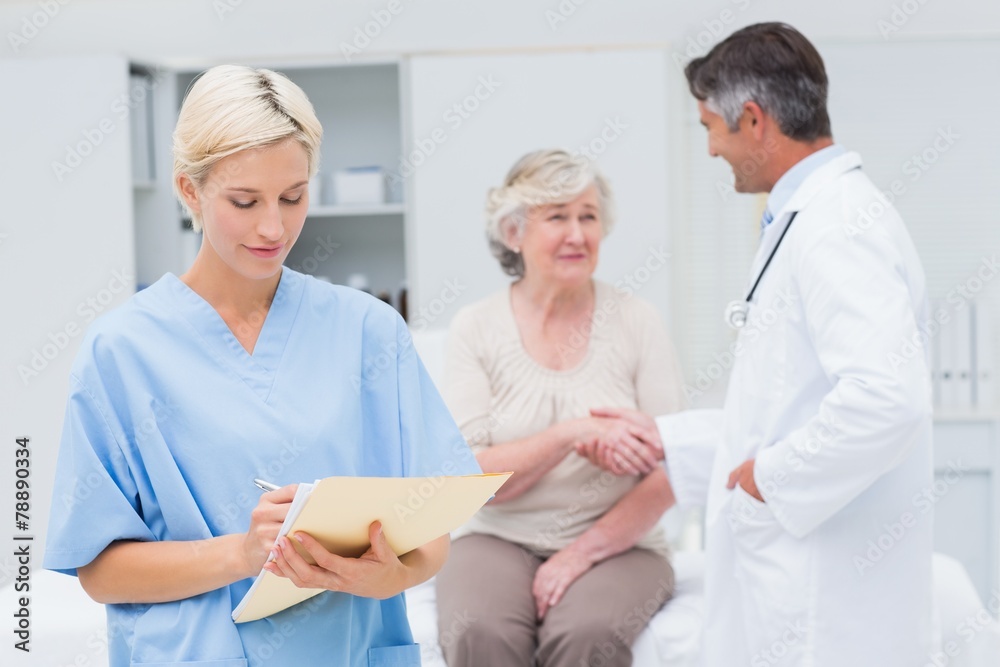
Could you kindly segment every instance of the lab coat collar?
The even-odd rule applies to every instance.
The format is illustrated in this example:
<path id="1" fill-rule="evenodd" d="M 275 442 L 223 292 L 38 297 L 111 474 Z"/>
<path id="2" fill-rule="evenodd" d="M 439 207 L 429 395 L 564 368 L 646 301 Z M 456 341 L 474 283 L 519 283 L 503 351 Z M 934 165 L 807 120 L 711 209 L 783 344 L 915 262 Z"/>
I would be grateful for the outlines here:
<path id="1" fill-rule="evenodd" d="M 819 167 L 807 177 L 774 218 L 773 222 L 766 226 L 756 253 L 751 274 L 747 284 L 747 290 L 753 284 L 785 229 L 789 224 L 793 214 L 805 208 L 811 199 L 827 186 L 842 175 L 852 170 L 862 168 L 861 156 L 856 152 L 848 152 Z"/>
<path id="2" fill-rule="evenodd" d="M 862 167 L 862 161 L 860 155 L 856 152 L 848 152 L 819 167 L 808 176 L 783 207 L 775 215 L 775 221 L 784 221 L 794 212 L 802 210 L 814 196 L 829 184 L 845 173 Z"/>
<path id="3" fill-rule="evenodd" d="M 839 144 L 833 143 L 828 146 L 812 153 L 802 159 L 786 171 L 775 183 L 767 197 L 767 209 L 773 213 L 780 211 L 812 173 L 824 165 L 844 155 L 848 152 L 846 148 Z"/>

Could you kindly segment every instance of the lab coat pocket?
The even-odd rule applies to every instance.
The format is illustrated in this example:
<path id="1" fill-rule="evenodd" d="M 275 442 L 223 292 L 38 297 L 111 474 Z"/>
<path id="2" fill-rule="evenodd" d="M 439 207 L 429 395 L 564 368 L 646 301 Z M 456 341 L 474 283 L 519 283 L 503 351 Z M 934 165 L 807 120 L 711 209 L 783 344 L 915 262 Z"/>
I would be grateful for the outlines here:
<path id="1" fill-rule="evenodd" d="M 735 577 L 739 589 L 748 647 L 754 656 L 780 656 L 780 661 L 768 664 L 783 665 L 803 665 L 808 638 L 808 614 L 812 583 L 809 579 L 809 550 L 805 542 L 794 537 L 781 526 L 766 503 L 758 500 L 738 485 L 732 493 L 728 516 L 735 550 Z"/>
<path id="2" fill-rule="evenodd" d="M 406 645 L 374 648 L 369 649 L 368 662 L 369 667 L 421 667 L 421 657 L 419 644 Z"/>
<path id="3" fill-rule="evenodd" d="M 730 505 L 730 524 L 735 533 L 743 527 L 745 533 L 751 527 L 755 527 L 777 525 L 777 521 L 766 503 L 754 497 L 738 483 L 733 490 Z"/>

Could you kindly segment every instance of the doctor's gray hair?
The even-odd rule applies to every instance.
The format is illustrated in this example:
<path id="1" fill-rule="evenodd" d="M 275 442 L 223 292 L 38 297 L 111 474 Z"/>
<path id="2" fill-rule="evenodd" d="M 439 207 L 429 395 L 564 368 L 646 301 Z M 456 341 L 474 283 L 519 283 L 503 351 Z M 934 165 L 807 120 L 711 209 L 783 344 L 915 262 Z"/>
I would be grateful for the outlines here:
<path id="1" fill-rule="evenodd" d="M 544 205 L 569 203 L 591 186 L 596 186 L 600 210 L 599 219 L 604 237 L 610 232 L 615 222 L 614 199 L 609 183 L 589 158 L 583 155 L 572 155 L 560 149 L 545 149 L 525 154 L 510 168 L 502 186 L 488 190 L 486 206 L 486 231 L 491 252 L 499 261 L 504 272 L 512 276 L 523 277 L 525 269 L 523 259 L 519 251 L 509 247 L 508 236 L 520 239 L 530 210 Z"/>
<path id="2" fill-rule="evenodd" d="M 711 111 L 722 116 L 731 131 L 736 131 L 746 102 L 753 101 L 776 120 L 782 133 L 796 141 L 811 141 L 832 136 L 830 121 L 827 109 L 828 81 L 822 58 L 813 45 L 796 29 L 784 23 L 760 23 L 743 28 L 716 45 L 709 53 L 688 63 L 685 72 L 691 93 Z"/>
<path id="3" fill-rule="evenodd" d="M 183 102 L 173 136 L 174 189 L 182 204 L 187 208 L 180 191 L 178 177 L 185 173 L 198 188 L 202 188 L 215 164 L 226 157 L 247 149 L 268 147 L 290 138 L 299 142 L 307 154 L 309 178 L 318 172 L 322 127 L 306 94 L 299 87 L 282 74 L 269 70 L 236 65 L 220 65 L 205 71 L 192 84 Z M 201 218 L 188 208 L 195 232 L 201 229 Z"/>

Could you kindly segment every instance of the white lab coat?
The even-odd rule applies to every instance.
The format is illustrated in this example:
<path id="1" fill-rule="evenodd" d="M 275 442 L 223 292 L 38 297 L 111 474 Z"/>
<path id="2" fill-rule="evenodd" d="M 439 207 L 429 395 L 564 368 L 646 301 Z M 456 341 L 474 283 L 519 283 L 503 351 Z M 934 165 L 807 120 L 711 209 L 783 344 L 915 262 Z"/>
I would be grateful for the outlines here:
<path id="1" fill-rule="evenodd" d="M 932 513 L 927 494 L 932 487 L 931 394 L 926 353 L 912 354 L 912 343 L 922 350 L 919 329 L 929 316 L 922 268 L 903 222 L 862 171 L 859 155 L 847 152 L 811 173 L 766 231 L 752 269 L 755 278 L 793 212 L 799 211 L 759 286 L 746 323 L 734 345 L 734 362 L 724 409 L 685 412 L 656 419 L 666 448 L 666 464 L 679 504 L 706 504 L 706 618 L 704 652 L 709 667 L 793 665 L 797 667 L 924 667 L 932 652 Z M 767 504 L 759 502 L 739 487 L 731 492 L 724 487 L 731 469 L 755 457 L 755 480 Z"/>

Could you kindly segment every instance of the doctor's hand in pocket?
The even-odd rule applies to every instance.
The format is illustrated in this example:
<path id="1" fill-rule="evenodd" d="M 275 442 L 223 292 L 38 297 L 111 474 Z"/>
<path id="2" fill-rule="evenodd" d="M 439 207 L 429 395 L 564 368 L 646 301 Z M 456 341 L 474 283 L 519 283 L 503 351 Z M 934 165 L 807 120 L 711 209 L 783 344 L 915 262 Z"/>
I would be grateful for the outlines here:
<path id="1" fill-rule="evenodd" d="M 617 408 L 598 408 L 591 410 L 591 420 L 599 425 L 591 439 L 577 443 L 576 452 L 596 465 L 618 475 L 645 475 L 657 468 L 658 462 L 664 458 L 663 449 L 655 423 L 649 416 L 637 411 Z"/>
<path id="2" fill-rule="evenodd" d="M 738 483 L 749 495 L 762 502 L 766 502 L 761 495 L 754 479 L 754 459 L 749 459 L 733 470 L 730 474 L 727 484 L 727 489 L 734 489 Z"/>

